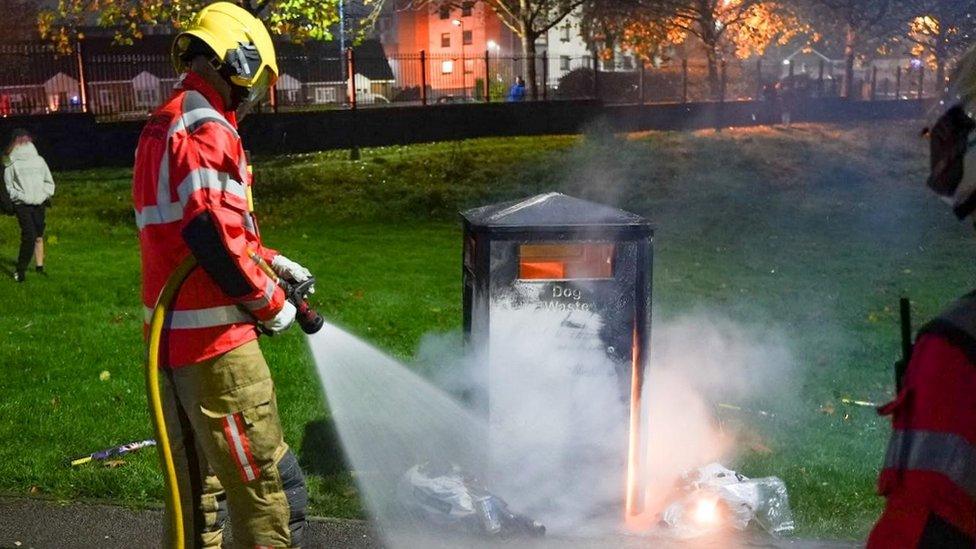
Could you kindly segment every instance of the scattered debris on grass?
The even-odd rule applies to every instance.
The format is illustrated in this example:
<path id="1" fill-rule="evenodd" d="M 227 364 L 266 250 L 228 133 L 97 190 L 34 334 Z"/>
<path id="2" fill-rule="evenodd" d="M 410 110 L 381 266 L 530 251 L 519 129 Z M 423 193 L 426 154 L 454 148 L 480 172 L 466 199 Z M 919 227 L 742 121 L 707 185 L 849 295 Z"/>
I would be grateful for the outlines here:
<path id="1" fill-rule="evenodd" d="M 736 411 L 749 413 L 769 418 L 775 418 L 775 414 L 764 410 L 753 410 L 745 408 L 739 406 L 726 403 L 718 403 L 717 407 L 721 408 Z"/>
<path id="2" fill-rule="evenodd" d="M 879 404 L 874 402 L 862 400 L 857 400 L 849 398 L 843 397 L 839 399 L 844 404 L 856 406 L 874 408 L 878 408 Z"/>
<path id="3" fill-rule="evenodd" d="M 156 445 L 155 439 L 147 439 L 145 440 L 132 442 L 96 452 L 70 460 L 70 465 L 74 467 L 89 463 L 93 461 L 118 461 L 111 459 L 120 457 L 126 454 L 138 451 L 140 449 Z M 112 465 L 108 462 L 104 465 L 111 468 L 117 467 L 119 465 Z"/>

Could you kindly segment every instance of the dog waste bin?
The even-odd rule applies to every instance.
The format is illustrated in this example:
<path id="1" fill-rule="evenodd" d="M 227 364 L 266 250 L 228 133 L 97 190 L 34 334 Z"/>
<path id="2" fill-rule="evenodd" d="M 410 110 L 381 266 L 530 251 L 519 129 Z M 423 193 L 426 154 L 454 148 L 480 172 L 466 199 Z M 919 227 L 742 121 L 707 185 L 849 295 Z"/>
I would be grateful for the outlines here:
<path id="1" fill-rule="evenodd" d="M 548 193 L 521 200 L 463 211 L 463 322 L 466 344 L 482 365 L 486 388 L 481 402 L 489 421 L 489 450 L 493 460 L 509 445 L 524 453 L 510 463 L 516 477 L 531 464 L 552 467 L 555 479 L 567 469 L 584 467 L 589 460 L 603 469 L 614 488 L 617 500 L 627 515 L 638 515 L 643 509 L 642 481 L 643 441 L 641 393 L 648 360 L 651 303 L 652 227 L 645 218 L 625 211 L 558 193 Z M 590 498 L 594 486 L 576 486 L 578 493 Z M 613 396 L 596 410 L 592 401 L 608 394 Z M 611 447 L 616 455 L 592 455 Z M 535 446 L 543 456 L 529 456 Z"/>

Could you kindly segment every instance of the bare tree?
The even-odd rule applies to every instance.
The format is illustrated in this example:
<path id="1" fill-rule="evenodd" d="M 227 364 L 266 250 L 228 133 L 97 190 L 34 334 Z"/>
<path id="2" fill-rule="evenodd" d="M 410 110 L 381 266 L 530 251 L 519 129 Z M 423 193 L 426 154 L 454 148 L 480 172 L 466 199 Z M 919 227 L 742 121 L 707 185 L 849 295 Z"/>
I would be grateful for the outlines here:
<path id="1" fill-rule="evenodd" d="M 197 11 L 208 4 L 210 0 L 174 0 L 166 2 L 135 0 L 58 0 L 53 8 L 40 10 L 36 19 L 40 34 L 54 42 L 61 50 L 70 50 L 77 37 L 79 28 L 92 24 L 107 28 L 114 29 L 116 43 L 130 44 L 135 40 L 142 38 L 145 28 L 160 25 L 170 25 L 177 29 L 187 24 Z M 237 0 L 237 4 L 265 20 L 273 32 L 301 41 L 308 39 L 327 40 L 331 38 L 331 29 L 338 19 L 338 0 Z"/>
<path id="2" fill-rule="evenodd" d="M 35 21 L 37 14 L 37 3 L 26 0 L 0 0 L 0 7 L 4 17 L 0 18 L 0 34 L 5 42 L 22 42 L 38 38 L 38 33 Z"/>
<path id="3" fill-rule="evenodd" d="M 912 53 L 924 58 L 928 57 L 936 66 L 936 82 L 943 87 L 946 80 L 946 67 L 950 60 L 961 55 L 976 42 L 976 0 L 917 0 L 910 3 L 910 19 L 904 36 L 896 38 L 897 42 L 905 41 L 912 47 Z"/>
<path id="4" fill-rule="evenodd" d="M 845 66 L 842 96 L 848 98 L 853 95 L 854 66 L 857 56 L 879 48 L 901 30 L 908 18 L 907 2 L 903 0 L 816 0 L 812 7 L 817 12 L 810 14 L 820 28 L 837 27 L 842 34 L 842 38 Z"/>
<path id="5" fill-rule="evenodd" d="M 755 53 L 761 54 L 770 43 L 784 43 L 799 32 L 803 27 L 782 3 L 765 0 L 590 0 L 595 4 L 588 7 L 588 13 L 597 18 L 605 18 L 604 25 L 623 25 L 626 30 L 622 33 L 624 45 L 640 52 L 652 52 L 658 50 L 662 43 L 682 43 L 690 35 L 700 43 L 707 62 L 709 88 L 713 96 L 718 96 L 720 91 L 720 65 L 727 56 L 744 56 Z"/>

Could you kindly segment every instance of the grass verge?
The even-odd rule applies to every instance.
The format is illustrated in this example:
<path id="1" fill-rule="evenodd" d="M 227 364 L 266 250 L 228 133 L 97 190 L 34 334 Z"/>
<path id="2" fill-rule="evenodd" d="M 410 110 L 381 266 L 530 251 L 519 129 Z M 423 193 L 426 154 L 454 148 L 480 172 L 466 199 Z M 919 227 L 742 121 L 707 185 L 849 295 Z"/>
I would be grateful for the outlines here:
<path id="1" fill-rule="evenodd" d="M 780 408 L 785 419 L 749 421 L 761 444 L 744 447 L 736 464 L 747 474 L 775 474 L 787 480 L 802 536 L 862 537 L 881 508 L 873 486 L 889 426 L 870 409 L 843 405 L 842 396 L 883 403 L 891 394 L 890 362 L 897 356 L 897 298 L 909 293 L 917 319 L 926 319 L 968 288 L 974 275 L 972 234 L 924 191 L 925 160 L 911 124 L 853 126 L 799 125 L 790 130 L 759 128 L 715 132 L 492 139 L 364 150 L 361 161 L 349 162 L 342 151 L 258 159 L 256 194 L 267 243 L 310 267 L 321 280 L 316 298 L 322 312 L 397 356 L 411 358 L 424 333 L 457 331 L 460 324 L 459 233 L 455 217 L 458 209 L 553 189 L 637 211 L 656 223 L 654 294 L 656 319 L 668 319 L 699 307 L 743 322 L 771 326 L 785 334 L 801 365 L 797 392 L 786 403 L 775 395 L 757 398 L 750 406 Z M 68 468 L 67 457 L 150 436 L 143 386 L 138 251 L 130 206 L 128 169 L 61 172 L 47 237 L 50 277 L 31 276 L 23 286 L 0 279 L 0 441 L 0 491 L 68 498 L 110 498 L 133 504 L 160 501 L 162 486 L 152 451 L 130 457 L 121 468 Z M 299 453 L 310 478 L 313 513 L 340 517 L 361 516 L 356 490 L 344 466 L 322 393 L 300 334 L 293 332 L 262 345 L 276 375 L 286 436 Z M 13 218 L 0 218 L 0 268 L 10 270 L 18 236 Z"/>

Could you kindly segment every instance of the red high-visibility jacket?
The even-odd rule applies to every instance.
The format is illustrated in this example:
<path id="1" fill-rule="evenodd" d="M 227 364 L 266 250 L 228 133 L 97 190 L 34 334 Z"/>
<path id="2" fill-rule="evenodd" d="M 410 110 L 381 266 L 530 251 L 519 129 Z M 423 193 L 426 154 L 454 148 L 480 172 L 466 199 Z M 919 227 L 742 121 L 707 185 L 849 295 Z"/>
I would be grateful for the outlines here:
<path id="1" fill-rule="evenodd" d="M 918 338 L 903 381 L 903 387 L 895 400 L 882 408 L 881 413 L 892 416 L 893 430 L 878 483 L 880 493 L 887 498 L 886 508 L 867 541 L 870 548 L 928 547 L 973 547 L 976 536 L 976 299 L 972 294 L 961 300 L 922 330 Z"/>
<path id="2" fill-rule="evenodd" d="M 132 192 L 142 257 L 142 297 L 146 322 L 167 279 L 182 260 L 192 253 L 201 267 L 194 270 L 181 288 L 167 323 L 167 330 L 161 352 L 164 367 L 178 367 L 200 362 L 231 350 L 257 338 L 256 320 L 272 319 L 284 305 L 284 292 L 249 256 L 251 250 L 270 262 L 277 253 L 263 246 L 250 208 L 250 178 L 234 112 L 226 110 L 218 93 L 194 72 L 187 72 L 169 100 L 152 115 L 141 134 L 136 155 Z"/>

